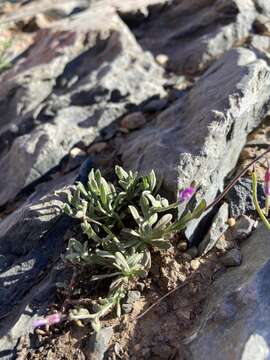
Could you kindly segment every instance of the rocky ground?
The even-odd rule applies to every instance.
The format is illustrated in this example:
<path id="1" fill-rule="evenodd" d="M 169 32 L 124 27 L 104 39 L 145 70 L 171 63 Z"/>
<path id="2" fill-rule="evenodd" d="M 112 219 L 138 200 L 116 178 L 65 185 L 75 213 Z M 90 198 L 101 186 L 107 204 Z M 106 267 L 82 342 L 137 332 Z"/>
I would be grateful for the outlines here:
<path id="1" fill-rule="evenodd" d="M 57 283 L 70 281 L 70 271 L 63 264 L 60 255 L 65 251 L 67 235 L 73 224 L 60 212 L 65 190 L 79 178 L 83 179 L 92 167 L 100 168 L 106 176 L 115 164 L 145 172 L 153 168 L 163 180 L 163 190 L 173 199 L 177 189 L 195 182 L 198 188 L 193 206 L 203 197 L 210 203 L 224 187 L 228 180 L 270 145 L 270 4 L 268 0 L 34 0 L 0 3 L 0 47 L 9 44 L 0 58 L 0 294 L 0 359 L 142 359 L 261 360 L 270 358 L 270 304 L 269 283 L 270 235 L 257 221 L 251 198 L 251 181 L 248 175 L 241 179 L 217 207 L 189 225 L 185 233 L 186 239 L 176 242 L 173 250 L 162 257 L 158 254 L 150 278 L 126 299 L 126 314 L 120 319 L 107 319 L 106 328 L 95 337 L 87 327 L 81 328 L 69 324 L 41 333 L 33 332 L 32 320 L 60 306 L 64 296 L 56 288 Z M 263 161 L 256 166 L 261 180 L 266 166 Z M 177 289 L 145 313 L 150 306 L 172 289 Z M 263 199 L 263 187 L 259 185 L 259 198 Z"/>

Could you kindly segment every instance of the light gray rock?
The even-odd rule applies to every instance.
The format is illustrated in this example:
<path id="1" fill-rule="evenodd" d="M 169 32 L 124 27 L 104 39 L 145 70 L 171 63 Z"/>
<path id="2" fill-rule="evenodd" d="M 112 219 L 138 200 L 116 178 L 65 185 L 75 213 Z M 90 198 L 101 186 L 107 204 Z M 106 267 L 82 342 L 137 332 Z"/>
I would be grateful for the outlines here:
<path id="1" fill-rule="evenodd" d="M 200 243 L 199 248 L 201 254 L 204 255 L 212 249 L 222 234 L 224 234 L 228 227 L 227 220 L 228 220 L 229 212 L 229 207 L 227 203 L 223 203 L 225 204 L 222 204 L 214 218 L 211 227 L 202 242 Z"/>
<path id="2" fill-rule="evenodd" d="M 257 48 L 262 51 L 269 52 L 270 50 L 270 40 L 269 36 L 255 35 L 253 35 L 251 39 L 251 40 L 250 44 L 256 48 Z"/>
<path id="3" fill-rule="evenodd" d="M 252 0 L 231 0 L 227 1 L 221 0 L 216 1 L 208 0 L 199 1 L 193 0 L 186 0 L 182 1 L 172 1 L 168 6 L 160 7 L 160 11 L 154 12 L 147 22 L 142 22 L 132 27 L 133 30 L 143 48 L 148 49 L 156 55 L 161 53 L 167 55 L 169 60 L 165 66 L 174 72 L 180 73 L 193 74 L 203 70 L 237 43 L 245 41 L 252 29 L 252 25 L 257 14 Z"/>
<path id="4" fill-rule="evenodd" d="M 35 43 L 23 58 L 19 60 L 11 70 L 6 72 L 0 79 L 6 85 L 0 89 L 0 141 L 12 127 L 17 126 L 21 135 L 17 139 L 15 133 L 0 157 L 0 165 L 5 175 L 0 181 L 0 206 L 12 199 L 25 187 L 41 177 L 58 165 L 62 158 L 79 142 L 87 146 L 96 138 L 100 131 L 127 112 L 126 106 L 137 106 L 147 99 L 165 93 L 162 86 L 165 81 L 162 68 L 158 66 L 151 55 L 142 51 L 130 31 L 116 14 L 110 16 L 110 22 L 104 20 L 104 15 L 91 10 L 82 13 L 69 20 L 63 21 L 54 28 L 38 32 Z M 88 22 L 94 16 L 96 21 Z"/>
<path id="5" fill-rule="evenodd" d="M 153 123 L 141 130 L 136 135 L 130 134 L 121 150 L 124 166 L 146 172 L 153 168 L 164 178 L 164 187 L 170 194 L 175 194 L 176 187 L 182 188 L 190 185 L 193 180 L 201 187 L 194 198 L 198 199 L 204 197 L 209 204 L 215 197 L 218 191 L 223 189 L 225 176 L 233 169 L 237 162 L 239 154 L 245 143 L 247 134 L 258 125 L 269 111 L 270 70 L 265 61 L 256 58 L 255 52 L 242 48 L 231 50 L 211 66 L 190 91 L 173 105 L 161 113 Z M 192 221 L 188 227 L 187 236 L 190 237 L 198 221 Z"/>
<path id="6" fill-rule="evenodd" d="M 207 359 L 212 360 L 224 360 L 239 359 L 243 360 L 252 359 L 269 359 L 270 337 L 269 325 L 270 317 L 270 296 L 269 292 L 270 286 L 269 280 L 270 262 L 270 233 L 262 224 L 253 234 L 249 239 L 244 242 L 241 250 L 243 257 L 243 264 L 239 267 L 228 269 L 226 273 L 220 276 L 209 290 L 209 296 L 205 303 L 205 308 L 203 312 L 200 327 L 194 335 L 194 339 L 190 344 L 190 349 L 192 354 L 192 358 L 199 360 Z"/>
<path id="7" fill-rule="evenodd" d="M 269 1 L 265 0 L 254 0 L 255 5 L 257 12 L 257 14 L 256 19 L 254 24 L 257 31 L 261 33 L 266 33 L 270 31 L 270 25 L 269 21 L 270 13 L 270 6 Z"/>

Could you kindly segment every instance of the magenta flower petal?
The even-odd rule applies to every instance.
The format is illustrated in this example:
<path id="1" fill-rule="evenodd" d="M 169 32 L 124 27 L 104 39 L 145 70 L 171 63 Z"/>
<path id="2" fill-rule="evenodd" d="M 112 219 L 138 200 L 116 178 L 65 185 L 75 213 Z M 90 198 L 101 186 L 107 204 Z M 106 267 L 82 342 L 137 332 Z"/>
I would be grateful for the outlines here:
<path id="1" fill-rule="evenodd" d="M 181 203 L 187 201 L 191 198 L 195 191 L 196 190 L 192 187 L 189 187 L 184 189 L 179 192 L 178 198 L 180 202 Z"/>
<path id="2" fill-rule="evenodd" d="M 62 314 L 60 313 L 55 313 L 51 315 L 48 315 L 46 318 L 47 322 L 49 325 L 53 325 L 58 323 L 61 322 L 62 318 Z"/>

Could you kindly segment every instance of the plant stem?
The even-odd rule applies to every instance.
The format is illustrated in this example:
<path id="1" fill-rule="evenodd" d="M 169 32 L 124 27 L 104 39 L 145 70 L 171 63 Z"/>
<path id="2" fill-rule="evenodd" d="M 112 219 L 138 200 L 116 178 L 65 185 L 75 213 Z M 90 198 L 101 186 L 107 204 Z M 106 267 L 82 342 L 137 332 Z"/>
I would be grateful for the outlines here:
<path id="1" fill-rule="evenodd" d="M 255 171 L 253 171 L 252 174 L 252 192 L 253 202 L 256 209 L 261 219 L 267 228 L 269 231 L 270 229 L 270 225 L 263 212 L 258 202 L 257 195 L 257 179 Z"/>

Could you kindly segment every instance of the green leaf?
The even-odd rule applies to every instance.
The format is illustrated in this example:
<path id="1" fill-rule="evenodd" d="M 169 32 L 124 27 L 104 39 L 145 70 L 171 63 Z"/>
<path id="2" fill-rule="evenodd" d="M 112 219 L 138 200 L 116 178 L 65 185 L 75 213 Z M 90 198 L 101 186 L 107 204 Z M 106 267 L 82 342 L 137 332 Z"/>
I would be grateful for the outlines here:
<path id="1" fill-rule="evenodd" d="M 124 228 L 121 230 L 120 237 L 124 239 L 130 239 L 128 238 L 134 239 L 138 240 L 136 239 L 140 238 L 140 237 L 139 233 L 132 229 L 126 228 Z"/>
<path id="2" fill-rule="evenodd" d="M 88 194 L 84 186 L 81 182 L 78 182 L 76 185 L 80 192 L 81 193 L 86 197 L 88 197 Z"/>
<path id="3" fill-rule="evenodd" d="M 80 242 L 73 238 L 72 237 L 69 241 L 68 246 L 68 251 L 73 252 L 75 252 L 79 254 L 83 253 L 83 246 Z"/>
<path id="4" fill-rule="evenodd" d="M 170 242 L 169 241 L 162 238 L 158 239 L 152 240 L 152 245 L 158 247 L 158 248 L 166 250 L 170 248 L 171 246 Z"/>
<path id="5" fill-rule="evenodd" d="M 145 192 L 144 190 L 140 198 L 140 205 L 143 215 L 145 218 L 148 217 L 149 213 L 148 215 L 149 209 L 149 201 L 145 193 Z"/>
<path id="6" fill-rule="evenodd" d="M 129 264 L 128 263 L 122 253 L 118 252 L 115 253 L 116 264 L 120 266 L 120 268 L 124 268 L 126 270 L 130 270 Z"/>
<path id="7" fill-rule="evenodd" d="M 148 220 L 149 225 L 151 226 L 155 224 L 157 222 L 158 218 L 158 214 L 156 213 L 151 216 L 150 217 Z"/>
<path id="8" fill-rule="evenodd" d="M 95 179 L 95 176 L 94 169 L 92 169 L 88 177 L 88 185 L 91 191 L 96 194 L 99 194 L 99 188 L 97 183 Z"/>
<path id="9" fill-rule="evenodd" d="M 148 198 L 151 203 L 153 207 L 158 208 L 162 205 L 161 204 L 159 200 L 158 202 L 153 195 L 149 192 L 148 192 L 145 194 L 147 198 Z"/>
<path id="10" fill-rule="evenodd" d="M 124 180 L 128 179 L 128 173 L 121 167 L 117 165 L 115 167 L 115 172 L 119 180 Z"/>
<path id="11" fill-rule="evenodd" d="M 166 228 L 167 224 L 170 223 L 173 217 L 171 214 L 166 214 L 161 217 L 161 218 L 157 223 L 154 228 L 157 229 L 162 229 Z"/>
<path id="12" fill-rule="evenodd" d="M 71 208 L 68 204 L 64 204 L 62 210 L 63 208 L 63 212 L 68 215 L 71 216 L 73 216 L 73 212 Z"/>
<path id="13" fill-rule="evenodd" d="M 95 173 L 95 179 L 98 185 L 99 187 L 101 183 L 101 180 L 102 176 L 100 171 L 98 168 Z"/>
<path id="14" fill-rule="evenodd" d="M 139 214 L 137 209 L 134 206 L 130 205 L 128 207 L 131 213 L 131 214 L 138 225 L 140 225 L 142 221 L 142 219 Z"/>
<path id="15" fill-rule="evenodd" d="M 153 191 L 156 185 L 156 176 L 154 170 L 151 170 L 150 174 L 149 174 L 150 190 Z"/>
<path id="16" fill-rule="evenodd" d="M 92 276 L 90 281 L 94 281 L 101 280 L 108 278 L 114 277 L 118 275 L 121 275 L 121 272 L 113 272 L 115 273 L 108 274 L 98 275 L 94 275 Z"/>
<path id="17" fill-rule="evenodd" d="M 199 218 L 203 213 L 207 205 L 205 200 L 203 198 L 200 203 L 192 213 L 192 217 L 195 218 Z"/>
<path id="18" fill-rule="evenodd" d="M 91 239 L 96 235 L 91 225 L 86 221 L 84 221 L 81 225 L 84 235 L 85 233 L 89 239 Z"/>

